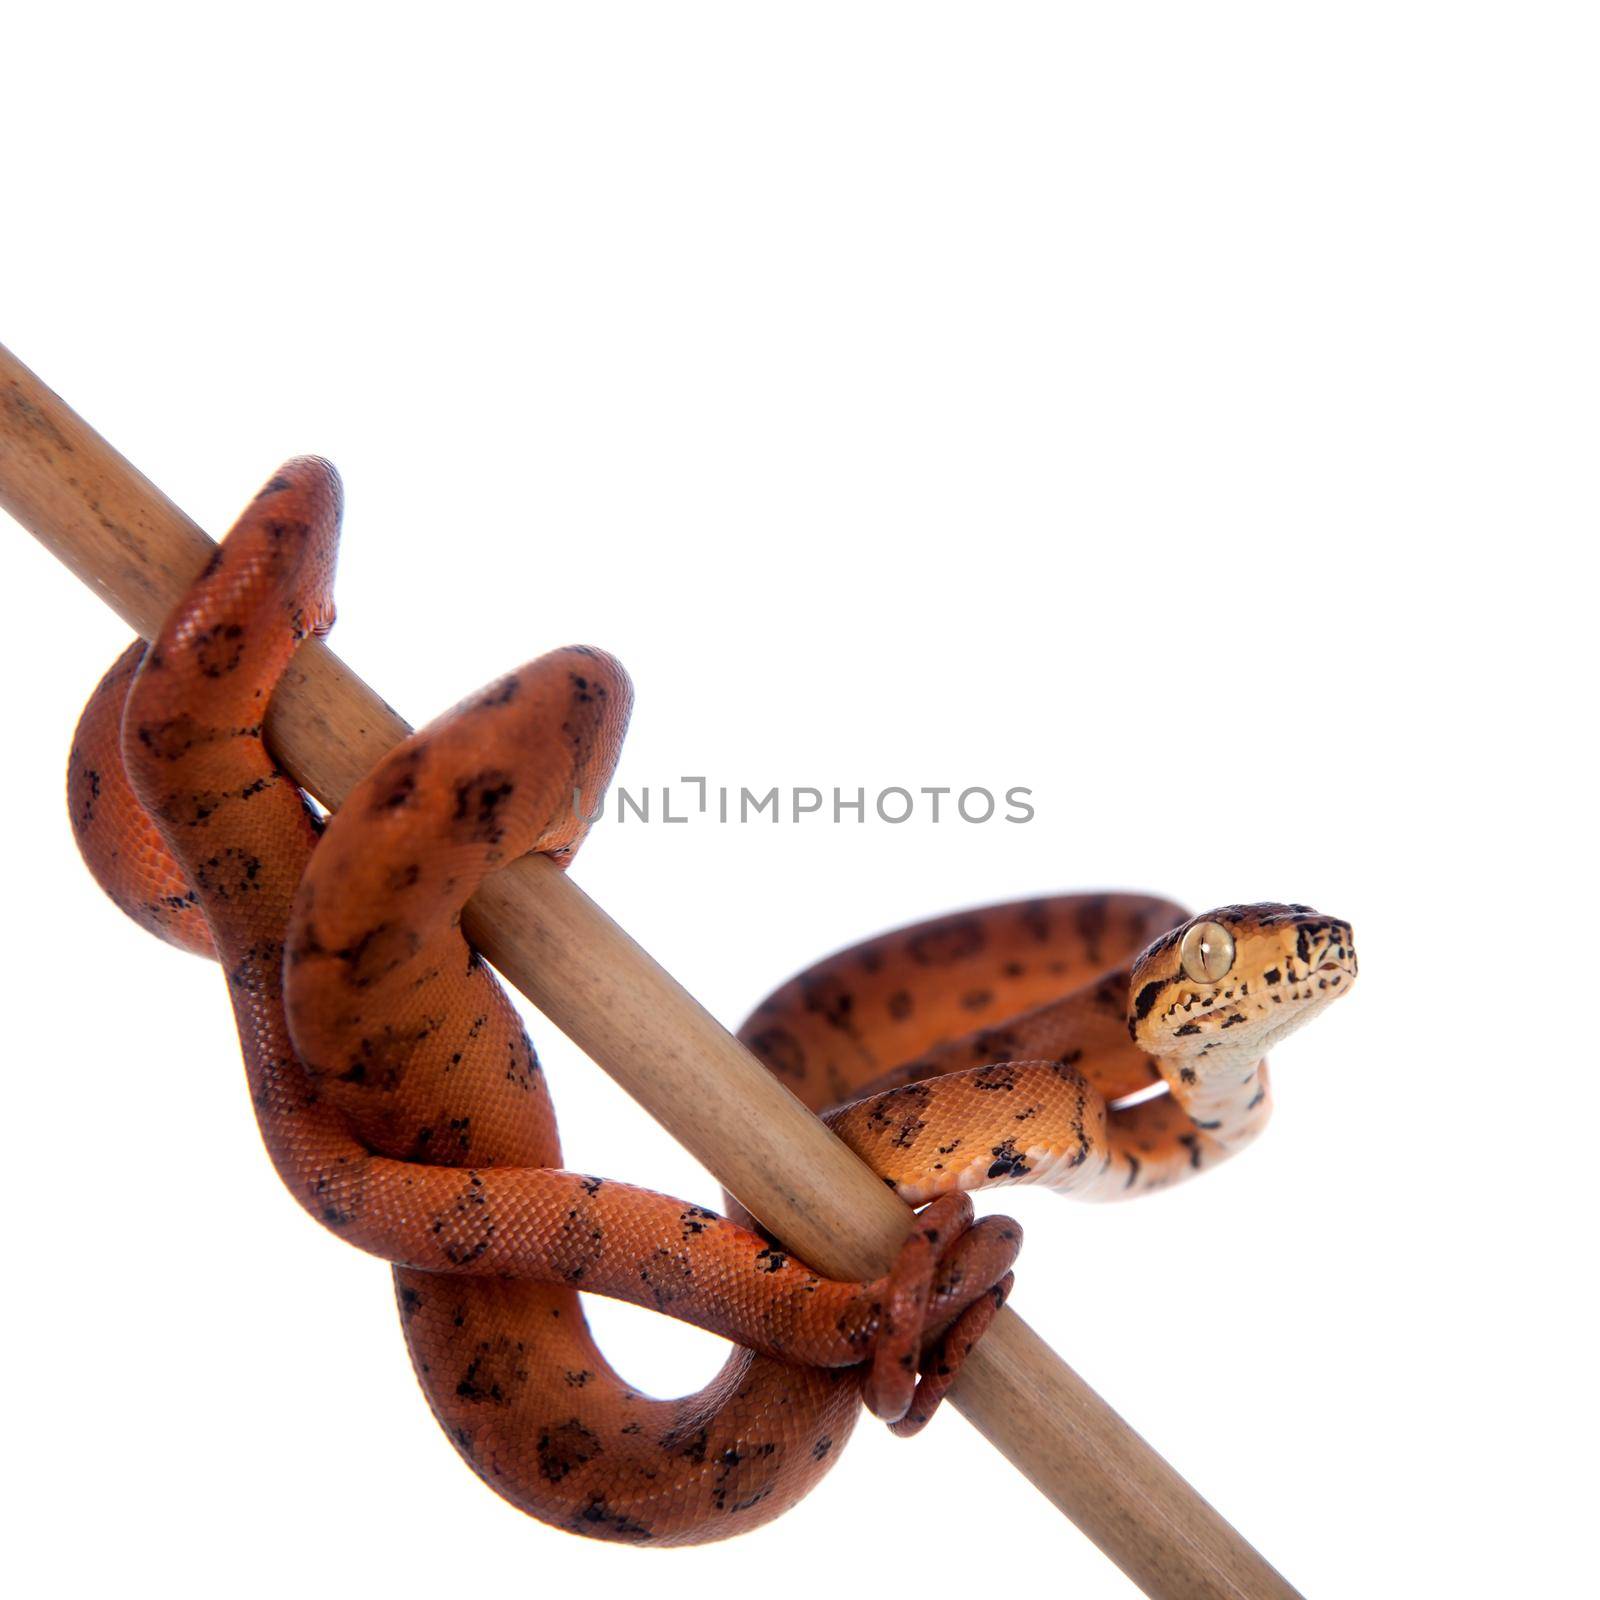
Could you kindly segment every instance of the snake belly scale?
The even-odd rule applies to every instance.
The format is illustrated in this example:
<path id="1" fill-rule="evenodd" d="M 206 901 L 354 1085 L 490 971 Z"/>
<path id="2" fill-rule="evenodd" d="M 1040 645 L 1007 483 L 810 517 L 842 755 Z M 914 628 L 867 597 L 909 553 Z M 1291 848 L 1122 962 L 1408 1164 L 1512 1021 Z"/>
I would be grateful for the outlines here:
<path id="1" fill-rule="evenodd" d="M 69 765 L 68 802 L 81 853 L 113 900 L 150 931 L 224 966 L 263 1142 L 286 1188 L 324 1227 L 393 1264 L 401 1323 L 423 1394 L 459 1453 L 501 1496 L 545 1522 L 591 1536 L 653 1546 L 705 1542 L 757 1527 L 796 1502 L 836 1460 L 864 1403 L 904 1433 L 925 1423 L 1008 1290 L 1021 1232 L 1004 1216 L 974 1220 L 966 1190 L 1035 1180 L 1095 1199 L 1136 1195 L 1191 1177 L 1254 1139 L 1270 1110 L 1263 1051 L 1350 987 L 1356 966 L 1349 926 L 1298 905 L 1231 906 L 1191 919 L 1169 901 L 1133 894 L 1061 896 L 944 917 L 846 949 L 790 981 L 758 1006 L 739 1036 L 888 1183 L 922 1210 L 891 1273 L 870 1283 L 828 1280 L 778 1246 L 727 1196 L 726 1215 L 620 1182 L 565 1170 L 544 1072 L 512 1003 L 460 932 L 460 908 L 495 867 L 533 849 L 569 862 L 588 826 L 572 796 L 603 792 L 614 766 L 632 695 L 623 670 L 604 652 L 578 647 L 552 652 L 476 694 L 395 748 L 324 822 L 263 745 L 263 711 L 300 638 L 329 627 L 340 486 L 327 464 L 307 457 L 287 464 L 256 497 L 150 646 L 132 645 L 100 683 L 79 724 Z M 664 1401 L 641 1394 L 607 1364 L 585 1324 L 579 1292 L 608 1294 L 696 1323 L 734 1342 L 722 1372 L 700 1393 Z"/>

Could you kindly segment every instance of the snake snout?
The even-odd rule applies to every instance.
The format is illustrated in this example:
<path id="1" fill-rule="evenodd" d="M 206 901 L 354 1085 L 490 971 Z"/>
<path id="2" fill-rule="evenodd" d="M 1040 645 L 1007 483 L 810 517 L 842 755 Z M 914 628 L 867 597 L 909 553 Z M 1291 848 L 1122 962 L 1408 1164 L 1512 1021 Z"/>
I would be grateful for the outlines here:
<path id="1" fill-rule="evenodd" d="M 1331 971 L 1343 972 L 1354 978 L 1359 969 L 1351 924 L 1333 921 L 1314 963 L 1315 970 L 1320 972 Z"/>

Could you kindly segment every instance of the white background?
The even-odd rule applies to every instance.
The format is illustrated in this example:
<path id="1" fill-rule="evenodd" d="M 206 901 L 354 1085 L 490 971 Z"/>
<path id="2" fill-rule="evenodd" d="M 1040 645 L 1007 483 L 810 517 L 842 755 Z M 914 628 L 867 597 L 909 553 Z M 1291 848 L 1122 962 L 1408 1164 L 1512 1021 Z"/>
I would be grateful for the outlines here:
<path id="1" fill-rule="evenodd" d="M 1387 4 L 1337 5 L 38 8 L 0 23 L 6 133 L 0 337 L 216 534 L 285 455 L 311 449 L 337 461 L 349 491 L 335 647 L 415 721 L 550 645 L 580 639 L 616 650 L 639 687 L 622 783 L 1033 786 L 1031 825 L 601 826 L 576 870 L 582 883 L 728 1023 L 796 966 L 881 927 L 968 903 L 1085 886 L 1142 886 L 1191 903 L 1300 898 L 1355 922 L 1364 972 L 1354 995 L 1280 1053 L 1277 1120 L 1260 1147 L 1196 1185 L 1117 1210 L 1007 1190 L 1028 1230 L 1017 1307 L 1289 1576 L 1313 1595 L 1588 1593 L 1594 1487 L 1594 625 L 1597 43 L 1588 7 Z M 119 624 L 18 530 L 0 538 L 4 633 L 6 1451 L 14 1474 L 7 1565 L 26 1593 L 435 1593 L 466 1578 L 477 1591 L 810 1595 L 849 1587 L 1117 1596 L 1130 1586 L 950 1413 L 912 1445 L 866 1430 L 804 1507 L 744 1541 L 673 1556 L 588 1545 L 523 1519 L 476 1482 L 435 1429 L 408 1374 L 384 1269 L 316 1229 L 277 1186 L 257 1145 L 218 974 L 142 935 L 101 899 L 73 853 L 60 787 L 75 710 L 125 636 Z M 537 1017 L 572 1164 L 709 1201 L 714 1183 Z M 719 1364 L 716 1341 L 640 1312 L 598 1308 L 603 1337 L 633 1380 L 677 1393 Z"/>

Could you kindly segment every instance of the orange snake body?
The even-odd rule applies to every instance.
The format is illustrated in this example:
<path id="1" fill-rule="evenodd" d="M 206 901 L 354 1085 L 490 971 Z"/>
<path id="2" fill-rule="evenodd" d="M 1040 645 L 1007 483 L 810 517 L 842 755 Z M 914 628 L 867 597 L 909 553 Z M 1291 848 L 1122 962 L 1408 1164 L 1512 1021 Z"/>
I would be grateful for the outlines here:
<path id="1" fill-rule="evenodd" d="M 515 1008 L 460 932 L 460 908 L 494 867 L 532 849 L 569 861 L 588 827 L 572 797 L 604 791 L 631 702 L 628 681 L 611 657 L 582 647 L 552 652 L 473 697 L 390 752 L 325 826 L 261 742 L 264 706 L 302 636 L 328 627 L 340 491 L 330 467 L 307 459 L 287 465 L 254 501 L 149 648 L 136 644 L 110 669 L 79 722 L 68 799 L 81 851 L 113 899 L 153 932 L 223 963 L 263 1140 L 283 1182 L 312 1216 L 353 1244 L 393 1262 L 404 1335 L 428 1402 L 460 1453 L 501 1495 L 535 1516 L 578 1533 L 641 1544 L 690 1544 L 754 1528 L 796 1502 L 834 1462 L 866 1400 L 905 1432 L 924 1422 L 1007 1290 L 1020 1234 L 1005 1217 L 973 1222 L 961 1190 L 1033 1179 L 1094 1196 L 1138 1193 L 1187 1176 L 1253 1138 L 1269 1109 L 1260 1046 L 1319 1008 L 1355 975 L 1349 928 L 1300 907 L 1235 907 L 1209 914 L 1229 928 L 1233 978 L 1210 995 L 1185 974 L 1194 922 L 1168 902 L 1139 895 L 1064 896 L 944 918 L 849 949 L 792 980 L 756 1009 L 740 1036 L 883 1177 L 926 1209 L 889 1277 L 861 1284 L 824 1279 L 743 1220 L 614 1181 L 563 1170 L 547 1083 Z M 644 1397 L 609 1367 L 589 1333 L 578 1291 L 612 1295 L 698 1323 L 738 1346 L 710 1386 L 674 1401 Z"/>

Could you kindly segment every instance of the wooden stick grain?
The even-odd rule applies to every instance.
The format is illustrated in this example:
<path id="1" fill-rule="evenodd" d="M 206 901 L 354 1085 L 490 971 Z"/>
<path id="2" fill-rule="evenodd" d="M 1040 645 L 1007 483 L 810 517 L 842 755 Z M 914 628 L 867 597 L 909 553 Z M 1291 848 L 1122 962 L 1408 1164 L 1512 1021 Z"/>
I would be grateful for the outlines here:
<path id="1" fill-rule="evenodd" d="M 547 1017 L 615 1078 L 790 1247 L 821 1270 L 842 1278 L 875 1275 L 885 1269 L 906 1232 L 908 1209 L 596 904 L 547 859 L 526 857 L 490 879 L 468 907 L 463 921 L 473 942 Z M 1009 1308 L 998 1317 L 952 1393 L 951 1402 L 1147 1594 L 1170 1600 L 1290 1600 L 1293 1588 Z M 0 504 L 141 634 L 148 638 L 215 548 L 205 533 L 5 349 L 0 346 Z M 277 758 L 302 786 L 332 808 L 408 729 L 403 719 L 322 644 L 314 640 L 303 647 L 270 706 L 265 732 Z"/>

